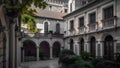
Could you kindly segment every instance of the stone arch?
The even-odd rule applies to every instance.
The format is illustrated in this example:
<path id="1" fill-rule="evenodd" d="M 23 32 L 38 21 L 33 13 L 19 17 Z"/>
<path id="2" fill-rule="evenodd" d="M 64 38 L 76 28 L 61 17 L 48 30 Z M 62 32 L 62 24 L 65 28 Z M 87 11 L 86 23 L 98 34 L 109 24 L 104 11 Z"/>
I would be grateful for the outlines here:
<path id="1" fill-rule="evenodd" d="M 112 60 L 114 57 L 114 40 L 113 36 L 109 35 L 107 35 L 104 39 L 103 44 L 104 50 L 103 57 L 107 59 Z"/>
<path id="2" fill-rule="evenodd" d="M 80 55 L 84 52 L 84 40 L 85 39 L 81 38 L 79 40 L 79 49 L 80 53 L 79 51 Z"/>
<path id="3" fill-rule="evenodd" d="M 43 41 L 40 43 L 40 47 L 39 50 L 40 48 L 39 52 L 39 56 L 41 60 L 45 59 L 49 59 L 50 57 L 50 45 L 47 41 Z"/>
<path id="4" fill-rule="evenodd" d="M 70 51 L 71 49 L 74 53 L 74 40 L 72 39 L 68 40 L 70 41 L 69 45 L 70 43 Z"/>
<path id="5" fill-rule="evenodd" d="M 36 45 L 37 48 L 37 43 L 35 39 L 27 38 L 23 38 L 22 41 L 22 43 L 27 40 L 33 41 Z M 23 46 L 24 45 L 20 46 L 23 47 Z"/>
<path id="6" fill-rule="evenodd" d="M 105 33 L 101 35 L 101 41 L 105 41 L 103 40 L 107 37 L 105 36 L 111 35 L 109 36 L 115 37 L 113 35 L 108 33 Z"/>
<path id="7" fill-rule="evenodd" d="M 90 51 L 91 57 L 95 57 L 96 55 L 96 38 L 93 36 L 92 35 L 89 39 L 89 44 L 90 44 L 89 48 L 90 46 Z"/>
<path id="8" fill-rule="evenodd" d="M 56 41 L 53 43 L 53 50 L 52 54 L 53 52 L 53 57 L 56 57 L 54 58 L 59 57 L 60 52 L 61 50 L 61 46 L 60 42 Z"/>
<path id="9" fill-rule="evenodd" d="M 23 51 L 24 50 L 24 61 L 35 61 L 36 60 L 36 54 L 38 53 L 36 52 L 36 43 L 34 41 L 31 40 L 25 40 L 23 41 L 23 47 L 21 51 Z M 21 53 L 22 53 L 22 52 Z M 23 54 L 22 54 L 23 55 Z"/>

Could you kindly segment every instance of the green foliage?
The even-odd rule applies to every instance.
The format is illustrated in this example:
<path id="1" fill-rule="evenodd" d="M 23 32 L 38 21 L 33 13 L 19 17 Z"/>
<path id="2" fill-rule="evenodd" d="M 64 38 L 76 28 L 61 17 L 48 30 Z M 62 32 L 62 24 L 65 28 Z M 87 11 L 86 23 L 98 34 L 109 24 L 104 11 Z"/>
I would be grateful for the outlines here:
<path id="1" fill-rule="evenodd" d="M 117 64 L 113 61 L 107 60 L 102 60 L 99 62 L 95 65 L 94 64 L 94 68 L 117 68 Z"/>
<path id="2" fill-rule="evenodd" d="M 120 63 L 120 53 L 116 53 L 116 61 Z"/>
<path id="3" fill-rule="evenodd" d="M 33 32 L 34 33 L 38 32 L 38 30 L 36 26 L 36 22 L 34 18 L 35 17 L 30 16 L 32 15 L 25 14 L 21 16 L 21 24 L 26 24 L 29 32 Z"/>
<path id="4" fill-rule="evenodd" d="M 33 6 L 44 9 L 47 5 L 47 3 L 43 0 L 3 0 L 6 10 L 8 10 L 7 14 L 8 12 L 8 15 L 13 16 L 13 18 L 17 16 L 18 17 L 23 19 L 19 19 L 22 21 L 19 23 L 26 24 L 27 24 L 28 28 L 28 31 L 31 32 L 35 33 L 38 32 L 38 28 L 37 30 L 35 23 L 36 25 L 35 19 L 30 15 L 33 15 L 34 12 L 36 12 L 36 10 L 31 8 L 31 5 L 35 5 Z"/>
<path id="5" fill-rule="evenodd" d="M 62 63 L 67 63 L 68 62 L 69 64 L 68 60 L 69 62 L 69 57 L 70 55 L 74 55 L 73 51 L 66 49 L 65 49 L 61 51 L 59 57 L 59 61 L 57 62 Z"/>
<path id="6" fill-rule="evenodd" d="M 91 62 L 94 66 L 95 65 L 101 61 L 104 60 L 102 57 L 97 57 L 93 59 L 92 58 Z"/>
<path id="7" fill-rule="evenodd" d="M 84 51 L 81 55 L 82 59 L 87 60 L 89 60 L 91 55 L 89 52 Z"/>

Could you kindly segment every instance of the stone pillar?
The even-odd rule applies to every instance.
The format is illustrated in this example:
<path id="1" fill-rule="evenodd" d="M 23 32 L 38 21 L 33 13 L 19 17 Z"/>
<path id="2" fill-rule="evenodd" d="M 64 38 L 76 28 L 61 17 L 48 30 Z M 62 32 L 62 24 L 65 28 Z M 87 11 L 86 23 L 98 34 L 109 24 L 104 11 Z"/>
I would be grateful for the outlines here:
<path id="1" fill-rule="evenodd" d="M 22 49 L 22 62 L 24 62 L 24 49 Z"/>
<path id="2" fill-rule="evenodd" d="M 36 58 L 38 62 L 39 60 L 39 47 L 38 45 L 36 49 L 37 51 Z"/>
<path id="3" fill-rule="evenodd" d="M 102 49 L 102 45 L 101 47 L 102 43 L 99 41 L 97 41 L 96 46 L 96 56 L 102 56 L 101 52 L 103 51 L 100 49 Z"/>
<path id="4" fill-rule="evenodd" d="M 117 40 L 114 40 L 114 53 L 117 53 Z M 116 55 L 114 55 L 114 59 L 116 59 Z"/>
<path id="5" fill-rule="evenodd" d="M 53 49 L 51 45 L 50 48 L 50 59 L 53 59 L 53 54 L 52 49 Z"/>
<path id="6" fill-rule="evenodd" d="M 90 52 L 90 49 L 89 42 L 86 42 L 84 46 L 86 46 L 84 48 L 86 52 Z"/>
<path id="7" fill-rule="evenodd" d="M 101 52 L 101 57 L 103 57 L 104 53 L 104 42 L 102 41 L 100 41 L 101 45 L 101 50 L 100 48 Z"/>

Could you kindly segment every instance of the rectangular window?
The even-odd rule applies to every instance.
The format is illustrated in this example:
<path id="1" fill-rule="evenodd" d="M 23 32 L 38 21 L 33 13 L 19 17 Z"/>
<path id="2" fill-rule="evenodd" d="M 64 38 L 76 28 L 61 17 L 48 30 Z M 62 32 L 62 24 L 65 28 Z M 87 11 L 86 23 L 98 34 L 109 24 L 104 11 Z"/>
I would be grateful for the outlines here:
<path id="1" fill-rule="evenodd" d="M 95 23 L 96 21 L 96 13 L 95 12 L 90 14 L 89 15 L 89 23 L 92 24 L 90 23 Z"/>
<path id="2" fill-rule="evenodd" d="M 80 17 L 82 18 L 79 18 L 79 27 L 83 27 L 84 25 L 84 17 Z"/>
<path id="3" fill-rule="evenodd" d="M 74 29 L 74 21 L 72 19 L 70 22 L 70 29 Z"/>
<path id="4" fill-rule="evenodd" d="M 108 19 L 113 17 L 114 16 L 113 5 L 109 7 L 108 7 L 103 10 L 104 14 L 104 19 Z"/>

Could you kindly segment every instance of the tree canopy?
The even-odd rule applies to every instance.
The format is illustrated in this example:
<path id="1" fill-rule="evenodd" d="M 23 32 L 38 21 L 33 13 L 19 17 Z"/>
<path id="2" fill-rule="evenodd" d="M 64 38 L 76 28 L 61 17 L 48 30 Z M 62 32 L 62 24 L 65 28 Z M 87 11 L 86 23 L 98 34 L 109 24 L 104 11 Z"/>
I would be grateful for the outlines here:
<path id="1" fill-rule="evenodd" d="M 32 16 L 34 11 L 35 13 L 36 11 L 36 10 L 32 8 L 31 9 L 31 5 L 34 5 L 37 9 L 37 7 L 43 9 L 47 6 L 47 3 L 43 0 L 3 0 L 4 5 L 5 3 L 5 8 L 6 8 L 8 12 L 12 12 L 8 14 L 10 15 L 14 16 L 12 15 L 19 17 L 20 19 L 20 23 L 23 24 L 27 24 L 28 31 L 31 32 L 36 32 L 34 33 L 38 32 L 38 29 L 36 27 L 36 22 L 33 16 Z"/>

